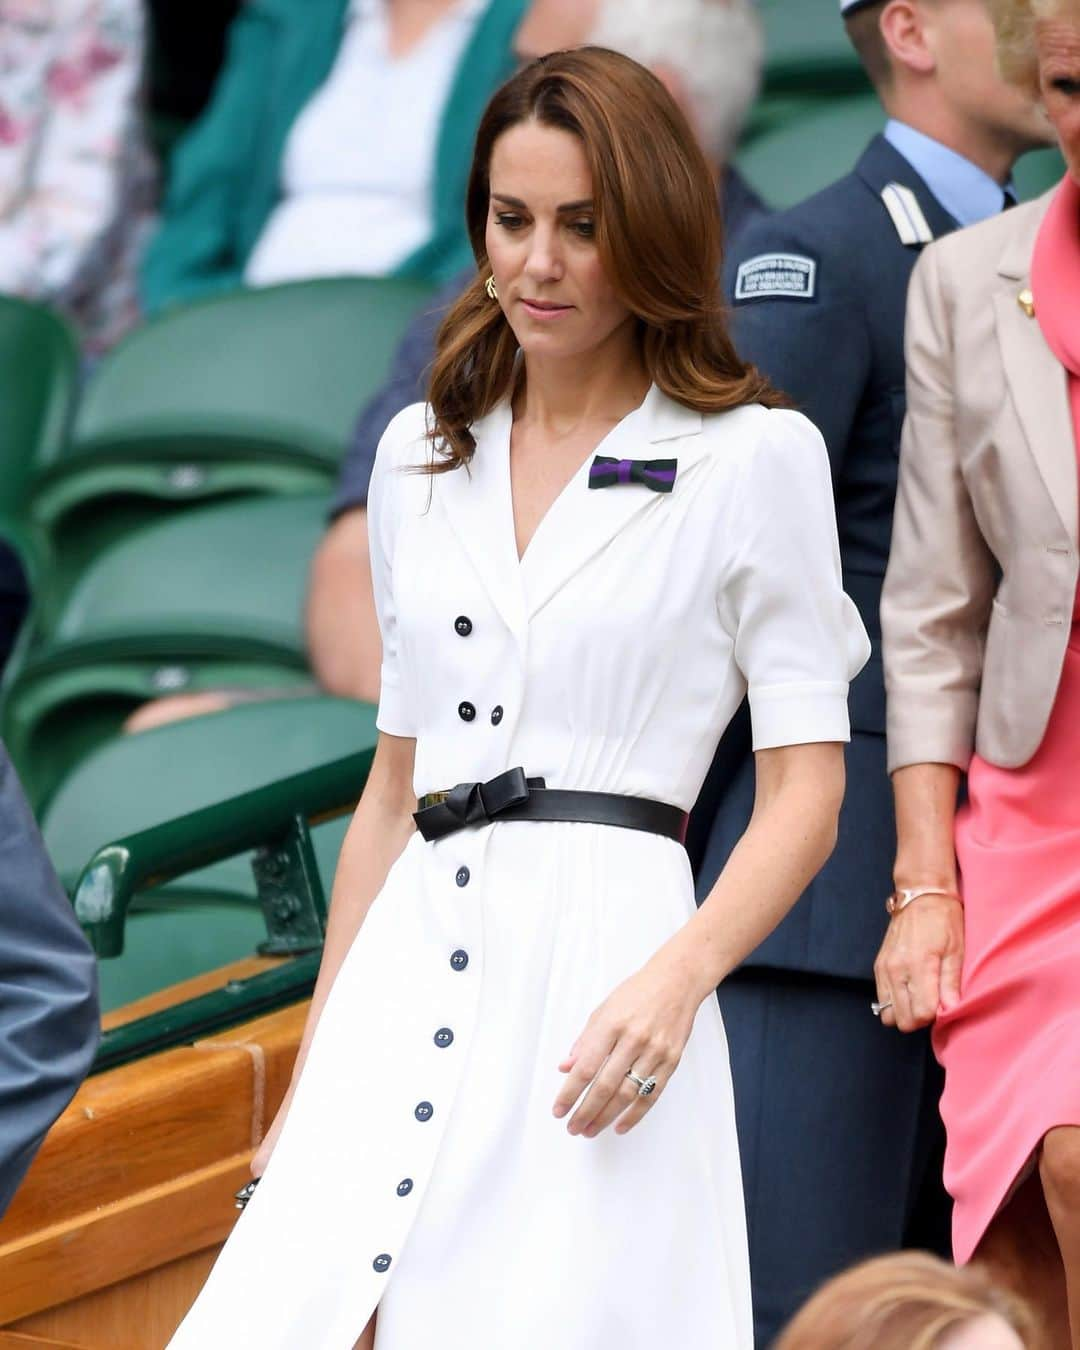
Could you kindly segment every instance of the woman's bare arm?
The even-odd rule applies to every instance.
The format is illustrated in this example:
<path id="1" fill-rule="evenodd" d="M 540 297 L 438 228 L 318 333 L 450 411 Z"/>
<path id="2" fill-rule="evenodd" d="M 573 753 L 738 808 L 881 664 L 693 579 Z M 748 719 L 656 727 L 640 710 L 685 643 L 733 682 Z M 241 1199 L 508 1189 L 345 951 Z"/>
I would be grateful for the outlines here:
<path id="1" fill-rule="evenodd" d="M 586 1096 L 567 1124 L 571 1133 L 592 1136 L 618 1119 L 617 1134 L 634 1127 L 655 1102 L 678 1065 L 700 1004 L 782 919 L 833 850 L 844 786 L 843 746 L 839 743 L 815 743 L 757 751 L 755 807 L 747 828 L 702 907 L 640 970 L 620 985 L 591 1016 L 583 1032 L 559 1068 L 567 1077 L 554 1105 L 555 1116 L 566 1116 L 584 1091 Z M 654 1076 L 659 1091 L 643 1098 L 627 1087 L 627 1071 L 635 1065 L 640 1074 Z"/>

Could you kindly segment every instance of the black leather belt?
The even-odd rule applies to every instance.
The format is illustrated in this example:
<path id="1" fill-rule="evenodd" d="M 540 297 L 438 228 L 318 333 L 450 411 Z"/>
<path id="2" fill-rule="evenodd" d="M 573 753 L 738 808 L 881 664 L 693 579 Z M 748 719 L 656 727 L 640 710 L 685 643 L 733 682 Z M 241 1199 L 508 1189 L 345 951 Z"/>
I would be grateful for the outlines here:
<path id="1" fill-rule="evenodd" d="M 597 823 L 653 833 L 682 843 L 685 839 L 688 815 L 676 807 L 652 800 L 616 794 L 578 790 L 548 789 L 543 778 L 527 778 L 523 769 L 517 766 L 485 782 L 462 783 L 447 791 L 427 794 L 420 799 L 413 817 L 424 840 L 433 841 L 468 827 L 485 825 L 497 820 Z"/>

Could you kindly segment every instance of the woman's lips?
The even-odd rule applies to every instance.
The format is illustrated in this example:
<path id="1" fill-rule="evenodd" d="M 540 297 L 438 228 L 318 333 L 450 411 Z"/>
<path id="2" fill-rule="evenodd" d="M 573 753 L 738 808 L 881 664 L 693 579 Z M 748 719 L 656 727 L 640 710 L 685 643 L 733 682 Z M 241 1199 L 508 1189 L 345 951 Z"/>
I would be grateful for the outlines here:
<path id="1" fill-rule="evenodd" d="M 530 316 L 542 321 L 549 321 L 572 311 L 573 306 L 533 301 L 522 298 L 520 302 L 522 306 Z"/>

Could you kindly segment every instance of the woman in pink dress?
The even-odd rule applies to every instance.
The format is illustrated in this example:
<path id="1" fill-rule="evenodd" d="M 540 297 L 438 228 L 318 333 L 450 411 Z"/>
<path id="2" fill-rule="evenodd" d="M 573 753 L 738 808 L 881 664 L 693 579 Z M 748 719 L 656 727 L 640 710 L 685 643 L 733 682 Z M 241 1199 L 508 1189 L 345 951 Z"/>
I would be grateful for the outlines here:
<path id="1" fill-rule="evenodd" d="M 929 247 L 914 273 L 907 320 L 908 397 L 893 548 L 882 604 L 890 763 L 896 800 L 898 847 L 890 926 L 876 965 L 877 1011 L 885 1024 L 909 1031 L 934 1021 L 934 1048 L 947 1073 L 941 1111 L 948 1131 L 945 1182 L 953 1198 L 956 1260 L 982 1259 L 1042 1306 L 1055 1345 L 1080 1350 L 1080 629 L 1077 455 L 1080 444 L 1080 0 L 993 0 L 1004 70 L 1037 93 L 1058 133 L 1069 171 L 1048 196 Z M 967 771 L 967 797 L 958 809 L 957 786 Z"/>

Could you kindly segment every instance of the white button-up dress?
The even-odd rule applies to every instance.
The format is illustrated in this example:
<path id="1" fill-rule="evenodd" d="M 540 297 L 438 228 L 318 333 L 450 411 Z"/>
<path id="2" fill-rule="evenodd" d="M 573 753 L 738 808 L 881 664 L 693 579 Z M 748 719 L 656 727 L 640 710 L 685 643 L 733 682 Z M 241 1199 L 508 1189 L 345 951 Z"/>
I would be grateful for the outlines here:
<path id="1" fill-rule="evenodd" d="M 392 869 L 332 987 L 289 1117 L 264 1178 L 172 1346 L 177 1350 L 349 1350 L 378 1305 L 377 1350 L 657 1350 L 748 1350 L 752 1345 L 749 1274 L 738 1150 L 725 1034 L 716 1000 L 703 1003 L 680 1066 L 641 1124 L 626 1136 L 572 1137 L 551 1110 L 562 1080 L 557 1070 L 593 1010 L 692 917 L 695 897 L 685 851 L 670 839 L 605 825 L 522 822 L 487 823 L 430 843 L 415 834 Z M 590 491 L 587 461 L 544 517 L 520 563 L 516 555 L 509 474 L 510 408 L 504 404 L 476 424 L 472 467 L 433 477 L 407 471 L 429 457 L 422 404 L 403 411 L 379 447 L 369 504 L 375 590 L 384 643 L 380 729 L 414 739 L 417 795 L 521 767 L 550 786 L 644 796 L 690 810 L 724 728 L 748 689 L 757 748 L 848 738 L 846 688 L 870 651 L 853 603 L 843 594 L 827 457 L 819 433 L 800 414 L 752 406 L 710 417 L 685 409 L 654 389 L 599 447 L 614 458 L 676 458 L 678 474 L 670 496 L 633 482 Z"/>

